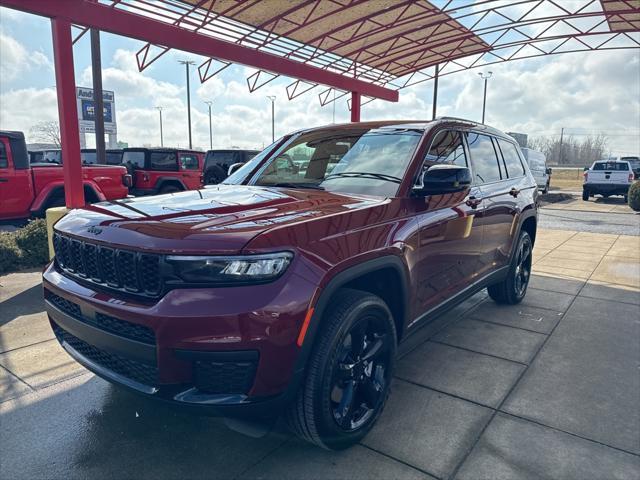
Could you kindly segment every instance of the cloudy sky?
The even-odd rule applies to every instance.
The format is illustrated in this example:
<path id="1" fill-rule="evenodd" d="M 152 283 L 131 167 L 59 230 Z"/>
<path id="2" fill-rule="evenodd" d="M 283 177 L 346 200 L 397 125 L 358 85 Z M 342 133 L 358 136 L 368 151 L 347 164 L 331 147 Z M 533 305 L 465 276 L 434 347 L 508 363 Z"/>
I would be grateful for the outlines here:
<path id="1" fill-rule="evenodd" d="M 559 135 L 561 128 L 577 135 L 604 133 L 609 137 L 609 147 L 613 154 L 639 154 L 640 147 L 640 49 L 568 54 L 493 65 L 487 100 L 487 123 L 507 131 L 525 132 L 531 135 Z M 271 110 L 267 95 L 276 95 L 276 136 L 304 127 L 331 123 L 333 114 L 332 104 L 321 108 L 318 99 L 319 87 L 292 101 L 287 101 L 285 87 L 292 79 L 279 78 L 253 93 L 249 93 L 245 78 L 254 71 L 241 66 L 233 66 L 201 85 L 196 72 L 192 71 L 192 114 L 194 147 L 209 148 L 209 132 L 206 100 L 213 101 L 213 147 L 261 147 L 271 141 Z M 159 145 L 158 106 L 163 107 L 165 145 L 187 146 L 185 70 L 177 61 L 190 58 L 198 64 L 204 59 L 184 52 L 170 51 L 142 73 L 138 72 L 134 53 L 144 44 L 138 41 L 102 33 L 103 88 L 115 91 L 119 139 L 131 145 Z M 31 126 L 41 120 L 57 120 L 57 111 L 50 25 L 48 19 L 0 8 L 0 129 L 24 130 L 27 135 Z M 440 81 L 438 114 L 480 120 L 482 103 L 482 82 L 475 69 L 443 77 Z M 375 100 L 362 108 L 362 120 L 390 118 L 427 119 L 431 116 L 432 83 L 426 82 L 401 91 L 398 104 Z M 85 35 L 74 47 L 76 85 L 91 87 L 89 35 Z M 349 121 L 346 97 L 336 103 L 335 122 Z"/>

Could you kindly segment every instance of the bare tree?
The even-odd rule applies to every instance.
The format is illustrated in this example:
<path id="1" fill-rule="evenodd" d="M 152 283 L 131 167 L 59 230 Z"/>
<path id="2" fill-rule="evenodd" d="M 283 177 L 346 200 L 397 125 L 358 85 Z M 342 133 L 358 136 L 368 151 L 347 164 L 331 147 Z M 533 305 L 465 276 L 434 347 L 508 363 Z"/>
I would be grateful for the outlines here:
<path id="1" fill-rule="evenodd" d="M 59 125 L 57 121 L 44 121 L 36 124 L 30 128 L 30 136 L 35 140 L 47 143 L 51 143 L 55 144 L 57 148 L 61 148 L 61 138 Z"/>
<path id="2" fill-rule="evenodd" d="M 528 142 L 528 147 L 540 151 L 545 154 L 548 162 L 552 164 L 563 165 L 586 166 L 590 165 L 595 161 L 606 157 L 608 137 L 602 134 L 586 136 L 580 140 L 571 135 L 565 136 L 561 143 L 559 137 L 539 137 L 531 138 Z"/>

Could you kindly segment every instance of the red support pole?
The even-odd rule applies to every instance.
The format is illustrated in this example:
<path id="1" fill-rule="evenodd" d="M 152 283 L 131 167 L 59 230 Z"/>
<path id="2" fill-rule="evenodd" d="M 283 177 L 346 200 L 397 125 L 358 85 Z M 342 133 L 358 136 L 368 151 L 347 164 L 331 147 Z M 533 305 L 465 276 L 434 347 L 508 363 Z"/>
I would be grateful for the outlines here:
<path id="1" fill-rule="evenodd" d="M 71 24 L 68 20 L 54 17 L 51 21 L 52 25 L 53 47 L 59 120 L 61 139 L 65 193 L 65 203 L 68 208 L 77 208 L 85 205 L 82 174 L 78 117 L 77 111 L 72 39 Z"/>
<path id="2" fill-rule="evenodd" d="M 360 92 L 352 92 L 351 111 L 351 122 L 360 122 L 361 97 Z"/>

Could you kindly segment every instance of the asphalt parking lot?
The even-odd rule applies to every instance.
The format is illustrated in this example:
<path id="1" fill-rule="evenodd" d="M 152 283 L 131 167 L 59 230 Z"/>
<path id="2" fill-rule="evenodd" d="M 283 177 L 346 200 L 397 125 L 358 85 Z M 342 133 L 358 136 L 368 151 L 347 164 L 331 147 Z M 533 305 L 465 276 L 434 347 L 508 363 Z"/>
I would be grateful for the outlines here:
<path id="1" fill-rule="evenodd" d="M 540 230 L 534 252 L 534 276 L 523 304 L 513 307 L 496 306 L 481 292 L 408 340 L 397 368 L 391 396 L 383 416 L 362 444 L 343 452 L 327 452 L 297 441 L 280 425 L 263 438 L 251 438 L 228 429 L 220 419 L 197 417 L 122 391 L 93 376 L 70 359 L 54 341 L 43 310 L 38 272 L 12 274 L 0 278 L 0 478 L 367 478 L 509 479 L 514 478 L 612 479 L 640 479 L 640 375 L 640 237 L 564 230 Z"/>

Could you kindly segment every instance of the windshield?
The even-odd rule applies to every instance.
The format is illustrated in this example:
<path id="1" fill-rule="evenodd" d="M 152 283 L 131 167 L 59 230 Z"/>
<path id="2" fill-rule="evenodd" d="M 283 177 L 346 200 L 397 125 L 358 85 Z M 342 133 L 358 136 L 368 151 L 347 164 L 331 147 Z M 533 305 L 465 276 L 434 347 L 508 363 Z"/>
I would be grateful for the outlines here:
<path id="1" fill-rule="evenodd" d="M 276 145 L 280 144 L 284 137 L 281 137 L 262 151 L 253 157 L 241 167 L 223 181 L 222 184 L 242 184 L 250 173 L 263 161 Z"/>
<path id="2" fill-rule="evenodd" d="M 267 162 L 254 183 L 263 186 L 279 186 L 291 188 L 315 188 L 331 191 L 366 194 L 388 197 L 395 196 L 423 132 L 416 129 L 386 127 L 377 129 L 330 129 L 318 130 L 302 134 Z"/>

